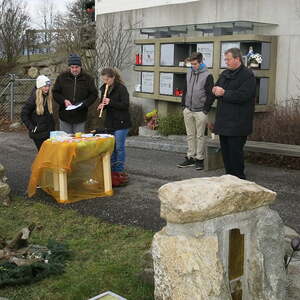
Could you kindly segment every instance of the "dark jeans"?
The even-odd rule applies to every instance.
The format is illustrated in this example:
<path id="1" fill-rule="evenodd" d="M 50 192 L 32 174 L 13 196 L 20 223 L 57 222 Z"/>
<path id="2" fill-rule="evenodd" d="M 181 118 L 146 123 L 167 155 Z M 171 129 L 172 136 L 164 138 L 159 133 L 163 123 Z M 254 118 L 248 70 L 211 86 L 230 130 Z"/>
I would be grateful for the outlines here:
<path id="1" fill-rule="evenodd" d="M 49 138 L 45 138 L 41 139 L 33 139 L 34 142 L 36 146 L 38 151 L 39 151 L 41 146 L 44 141 L 48 139 Z"/>
<path id="2" fill-rule="evenodd" d="M 223 159 L 226 173 L 232 175 L 239 177 L 241 179 L 246 179 L 244 172 L 244 157 L 243 148 L 247 140 L 247 136 L 224 136 L 220 135 L 220 142 Z"/>

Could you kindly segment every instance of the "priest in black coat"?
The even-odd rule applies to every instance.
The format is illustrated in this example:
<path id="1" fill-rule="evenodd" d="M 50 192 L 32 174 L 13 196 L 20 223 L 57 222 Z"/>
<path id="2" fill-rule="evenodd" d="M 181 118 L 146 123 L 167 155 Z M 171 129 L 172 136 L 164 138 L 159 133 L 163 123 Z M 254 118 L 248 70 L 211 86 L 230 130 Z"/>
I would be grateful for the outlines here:
<path id="1" fill-rule="evenodd" d="M 241 54 L 240 49 L 236 48 L 230 48 L 225 53 L 225 61 L 227 65 L 227 69 L 222 72 L 212 91 L 218 100 L 217 106 L 216 117 L 214 132 L 219 135 L 223 159 L 225 167 L 226 173 L 236 176 L 242 179 L 246 179 L 244 172 L 244 158 L 243 149 L 247 139 L 247 136 L 251 134 L 255 106 L 256 80 L 252 70 L 244 66 Z"/>

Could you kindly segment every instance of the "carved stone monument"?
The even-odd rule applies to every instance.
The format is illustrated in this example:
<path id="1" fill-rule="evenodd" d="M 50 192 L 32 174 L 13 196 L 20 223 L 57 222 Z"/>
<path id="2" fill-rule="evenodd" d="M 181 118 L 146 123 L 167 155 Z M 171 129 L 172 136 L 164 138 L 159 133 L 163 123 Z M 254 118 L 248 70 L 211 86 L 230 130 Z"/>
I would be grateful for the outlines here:
<path id="1" fill-rule="evenodd" d="M 159 195 L 161 202 L 161 216 L 167 221 L 167 225 L 159 232 L 155 234 L 152 246 L 152 253 L 154 261 L 155 296 L 156 300 L 285 300 L 286 276 L 284 265 L 284 229 L 282 221 L 277 212 L 270 209 L 268 205 L 276 199 L 276 193 L 249 181 L 242 180 L 229 175 L 218 177 L 198 178 L 165 184 L 160 188 Z"/>

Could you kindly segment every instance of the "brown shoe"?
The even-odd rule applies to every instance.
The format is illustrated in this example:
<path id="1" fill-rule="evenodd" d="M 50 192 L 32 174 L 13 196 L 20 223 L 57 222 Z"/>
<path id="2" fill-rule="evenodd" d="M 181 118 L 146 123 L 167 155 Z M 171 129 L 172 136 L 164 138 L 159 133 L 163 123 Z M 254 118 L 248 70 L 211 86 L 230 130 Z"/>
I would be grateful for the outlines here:
<path id="1" fill-rule="evenodd" d="M 128 175 L 127 177 L 122 173 L 124 172 L 112 172 L 112 183 L 113 187 L 123 186 L 127 184 L 128 182 Z"/>

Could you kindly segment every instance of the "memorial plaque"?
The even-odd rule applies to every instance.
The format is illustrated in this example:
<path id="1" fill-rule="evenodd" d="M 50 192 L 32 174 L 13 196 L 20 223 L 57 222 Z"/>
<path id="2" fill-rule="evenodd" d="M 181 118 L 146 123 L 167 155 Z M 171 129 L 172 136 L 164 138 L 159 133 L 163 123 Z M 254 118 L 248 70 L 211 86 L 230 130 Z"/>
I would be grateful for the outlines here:
<path id="1" fill-rule="evenodd" d="M 154 53 L 154 45 L 143 45 L 142 58 L 142 65 L 154 65 L 154 58 L 155 60 Z"/>
<path id="2" fill-rule="evenodd" d="M 163 66 L 173 66 L 174 64 L 174 44 L 162 44 L 161 47 L 161 51 L 160 64 Z"/>
<path id="3" fill-rule="evenodd" d="M 142 83 L 141 91 L 147 93 L 153 93 L 154 88 L 154 73 L 152 72 L 142 72 Z"/>
<path id="4" fill-rule="evenodd" d="M 168 95 L 172 95 L 174 94 L 173 90 L 174 74 L 172 73 L 160 73 L 160 94 Z"/>
<path id="5" fill-rule="evenodd" d="M 202 53 L 203 57 L 203 61 L 209 69 L 210 68 L 213 66 L 213 43 L 200 43 L 198 44 L 197 45 L 197 52 L 198 52 Z"/>

